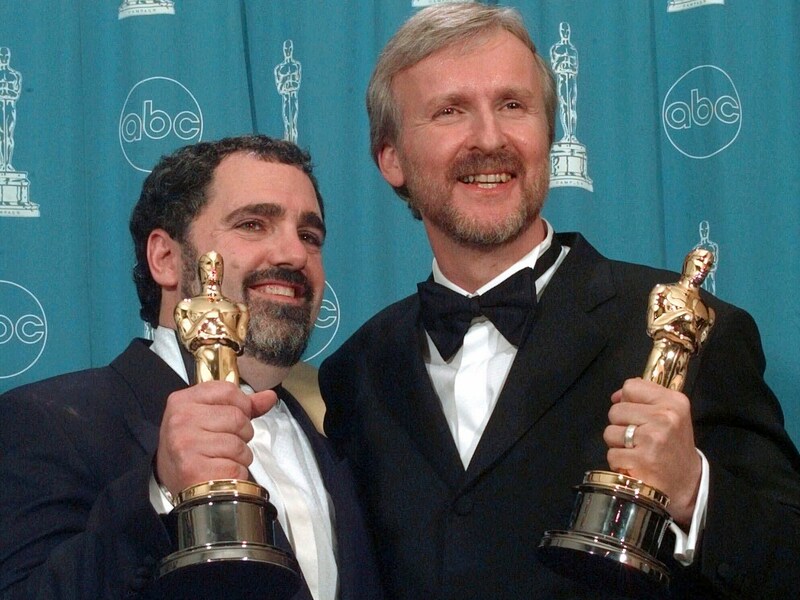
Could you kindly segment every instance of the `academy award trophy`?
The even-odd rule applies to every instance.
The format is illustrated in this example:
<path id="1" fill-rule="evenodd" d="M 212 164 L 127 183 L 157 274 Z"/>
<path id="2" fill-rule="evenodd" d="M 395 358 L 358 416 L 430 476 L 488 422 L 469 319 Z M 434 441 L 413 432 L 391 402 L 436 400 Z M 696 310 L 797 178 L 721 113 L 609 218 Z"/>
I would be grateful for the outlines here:
<path id="1" fill-rule="evenodd" d="M 177 549 L 160 563 L 158 586 L 165 597 L 174 598 L 268 598 L 274 600 L 291 598 L 299 587 L 300 569 L 293 557 L 275 546 L 274 520 L 277 514 L 266 489 L 251 481 L 227 479 L 203 482 L 189 487 L 178 495 L 173 514 L 177 523 Z M 198 259 L 198 268 L 202 292 L 198 296 L 178 302 L 174 314 L 181 343 L 195 356 L 197 383 L 221 379 L 239 385 L 237 358 L 242 353 L 247 330 L 248 310 L 244 304 L 232 302 L 221 294 L 223 271 L 222 256 L 212 251 Z"/>
<path id="2" fill-rule="evenodd" d="M 546 564 L 565 575 L 591 582 L 608 590 L 617 589 L 630 594 L 652 597 L 665 589 L 669 583 L 669 574 L 664 564 L 656 558 L 663 536 L 671 521 L 667 508 L 670 500 L 663 492 L 627 474 L 607 471 L 588 471 L 581 485 L 576 486 L 577 495 L 568 530 L 548 530 L 539 544 L 539 555 Z M 702 302 L 699 289 L 714 263 L 714 254 L 704 249 L 694 249 L 686 256 L 680 281 L 670 285 L 659 284 L 653 288 L 649 298 L 647 332 L 654 341 L 642 378 L 680 392 L 685 382 L 690 356 L 696 353 L 705 341 L 714 322 L 714 311 Z M 626 444 L 633 431 L 626 433 Z"/>

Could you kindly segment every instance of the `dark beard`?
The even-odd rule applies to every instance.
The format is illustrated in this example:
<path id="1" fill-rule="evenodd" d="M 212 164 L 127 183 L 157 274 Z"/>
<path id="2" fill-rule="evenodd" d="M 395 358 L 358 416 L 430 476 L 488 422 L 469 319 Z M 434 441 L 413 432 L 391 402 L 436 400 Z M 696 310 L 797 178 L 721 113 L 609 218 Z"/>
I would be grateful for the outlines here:
<path id="1" fill-rule="evenodd" d="M 183 299 L 191 298 L 200 294 L 202 290 L 199 278 L 198 258 L 199 259 L 197 250 L 192 243 L 181 243 L 181 258 L 182 262 L 181 285 L 181 295 Z"/>
<path id="2" fill-rule="evenodd" d="M 245 340 L 244 353 L 255 358 L 263 364 L 280 367 L 290 367 L 299 361 L 307 346 L 314 324 L 312 317 L 314 300 L 312 288 L 303 274 L 278 267 L 249 273 L 242 282 L 241 296 L 249 311 L 248 332 Z M 263 279 L 271 279 L 301 285 L 305 291 L 303 298 L 305 302 L 300 306 L 289 306 L 284 304 L 251 297 L 249 286 Z M 199 294 L 201 289 L 197 273 L 197 251 L 191 243 L 182 244 L 182 259 L 183 263 L 181 289 L 183 297 L 188 298 Z"/>

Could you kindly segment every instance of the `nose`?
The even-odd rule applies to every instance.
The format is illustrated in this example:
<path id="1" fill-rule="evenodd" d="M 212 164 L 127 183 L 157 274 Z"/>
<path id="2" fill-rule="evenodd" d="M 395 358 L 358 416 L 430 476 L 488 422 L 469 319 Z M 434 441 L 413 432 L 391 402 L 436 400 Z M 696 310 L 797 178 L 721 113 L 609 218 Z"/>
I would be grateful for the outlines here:
<path id="1" fill-rule="evenodd" d="M 302 270 L 306 265 L 308 261 L 308 249 L 305 242 L 301 239 L 296 230 L 292 229 L 291 231 L 286 231 L 276 239 L 272 240 L 269 256 L 270 264 L 297 271 Z"/>
<path id="2" fill-rule="evenodd" d="M 472 123 L 472 133 L 471 140 L 473 148 L 488 153 L 503 147 L 506 145 L 506 137 L 498 114 L 493 110 L 488 108 L 476 112 L 473 116 Z"/>

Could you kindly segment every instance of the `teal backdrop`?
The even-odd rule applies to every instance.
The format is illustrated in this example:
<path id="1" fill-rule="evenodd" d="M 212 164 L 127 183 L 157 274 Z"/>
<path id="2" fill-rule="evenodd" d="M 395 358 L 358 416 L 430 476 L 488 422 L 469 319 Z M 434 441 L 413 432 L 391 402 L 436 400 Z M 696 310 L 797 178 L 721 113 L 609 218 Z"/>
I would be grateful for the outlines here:
<path id="1" fill-rule="evenodd" d="M 411 292 L 430 271 L 431 257 L 422 228 L 379 175 L 369 156 L 364 91 L 379 51 L 398 26 L 425 2 L 408 0 L 92 0 L 2 0 L 0 10 L 0 391 L 59 373 L 108 363 L 134 336 L 144 334 L 131 275 L 132 249 L 126 224 L 144 178 L 159 156 L 187 143 L 249 132 L 292 138 L 312 153 L 326 203 L 329 237 L 325 249 L 327 286 L 324 305 L 305 359 L 316 366 L 374 312 Z M 560 70 L 560 109 L 552 165 L 553 182 L 544 214 L 558 231 L 578 230 L 609 257 L 678 270 L 687 251 L 702 242 L 718 250 L 718 267 L 706 284 L 715 294 L 748 310 L 759 324 L 768 361 L 767 379 L 782 401 L 790 434 L 800 441 L 800 252 L 797 241 L 800 230 L 800 4 L 795 0 L 521 0 L 503 3 L 519 8 L 541 52 Z"/>

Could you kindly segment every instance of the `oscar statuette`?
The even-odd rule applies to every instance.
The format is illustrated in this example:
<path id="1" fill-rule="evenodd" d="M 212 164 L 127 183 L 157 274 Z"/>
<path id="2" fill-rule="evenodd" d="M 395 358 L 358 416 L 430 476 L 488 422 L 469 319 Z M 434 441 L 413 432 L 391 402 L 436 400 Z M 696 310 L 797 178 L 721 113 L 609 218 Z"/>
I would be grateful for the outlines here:
<path id="1" fill-rule="evenodd" d="M 178 494 L 173 514 L 177 529 L 177 550 L 160 561 L 158 585 L 160 593 L 172 600 L 179 598 L 263 598 L 278 600 L 292 597 L 299 587 L 301 570 L 293 556 L 275 546 L 275 508 L 270 502 L 267 490 L 252 481 L 226 479 L 203 482 L 189 487 Z M 243 352 L 249 314 L 246 305 L 231 301 L 222 295 L 223 259 L 213 250 L 199 258 L 198 269 L 202 290 L 200 295 L 178 302 L 174 312 L 179 339 L 195 358 L 196 383 L 218 380 L 239 384 L 237 357 Z"/>
<path id="2" fill-rule="evenodd" d="M 665 565 L 656 558 L 663 538 L 671 520 L 668 512 L 669 498 L 659 490 L 625 473 L 596 470 L 586 473 L 582 483 L 576 487 L 577 495 L 567 530 L 548 530 L 540 542 L 539 556 L 548 566 L 569 577 L 582 580 L 607 591 L 635 596 L 656 597 L 669 586 L 669 573 Z M 714 263 L 714 253 L 701 249 L 694 249 L 686 256 L 680 280 L 673 284 L 656 284 L 648 298 L 647 332 L 654 342 L 644 370 L 643 379 L 655 382 L 671 390 L 682 391 L 685 382 L 690 356 L 697 353 L 709 334 L 715 318 L 714 311 L 701 300 L 699 289 Z M 635 426 L 629 425 L 625 434 L 625 446 L 631 447 Z"/>

